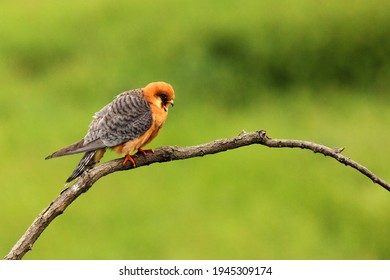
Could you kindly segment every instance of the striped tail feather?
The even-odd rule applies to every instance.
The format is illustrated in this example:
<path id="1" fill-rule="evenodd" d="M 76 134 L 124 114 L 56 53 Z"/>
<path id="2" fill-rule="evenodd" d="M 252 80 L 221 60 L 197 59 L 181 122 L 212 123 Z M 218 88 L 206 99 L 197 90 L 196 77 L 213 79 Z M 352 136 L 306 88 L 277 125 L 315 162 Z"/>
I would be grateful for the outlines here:
<path id="1" fill-rule="evenodd" d="M 97 150 L 94 151 L 86 152 L 75 169 L 66 181 L 66 183 L 68 183 L 72 181 L 78 177 L 86 170 L 91 167 L 95 164 L 94 159 L 95 153 L 96 155 Z"/>
<path id="2" fill-rule="evenodd" d="M 83 172 L 91 168 L 97 163 L 99 162 L 105 152 L 105 149 L 97 149 L 99 150 L 90 151 L 86 152 L 75 169 L 66 181 L 66 183 L 68 183 L 79 177 Z"/>

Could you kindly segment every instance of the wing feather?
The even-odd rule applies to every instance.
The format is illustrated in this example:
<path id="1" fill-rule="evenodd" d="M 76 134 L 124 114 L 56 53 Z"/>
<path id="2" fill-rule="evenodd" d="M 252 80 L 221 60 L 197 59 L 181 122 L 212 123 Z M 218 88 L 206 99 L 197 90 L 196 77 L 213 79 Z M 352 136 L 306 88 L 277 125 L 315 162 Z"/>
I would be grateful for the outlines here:
<path id="1" fill-rule="evenodd" d="M 113 102 L 106 106 L 104 113 L 97 116 L 91 124 L 90 130 L 85 138 L 86 145 L 89 141 L 93 141 L 97 138 L 107 147 L 113 147 L 122 143 L 133 140 L 143 135 L 152 125 L 153 119 L 149 103 L 145 100 L 142 89 L 137 89 L 126 92 L 119 95 L 115 98 Z"/>

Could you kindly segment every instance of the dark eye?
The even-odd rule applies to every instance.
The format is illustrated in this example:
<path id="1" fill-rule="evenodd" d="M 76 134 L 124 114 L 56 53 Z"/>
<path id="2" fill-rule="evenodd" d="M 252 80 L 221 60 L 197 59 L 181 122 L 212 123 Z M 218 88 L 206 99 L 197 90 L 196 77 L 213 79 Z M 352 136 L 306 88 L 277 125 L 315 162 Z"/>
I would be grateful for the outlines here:
<path id="1" fill-rule="evenodd" d="M 165 93 L 161 93 L 157 95 L 161 98 L 162 102 L 163 105 L 166 106 L 168 102 L 168 98 L 166 94 Z"/>

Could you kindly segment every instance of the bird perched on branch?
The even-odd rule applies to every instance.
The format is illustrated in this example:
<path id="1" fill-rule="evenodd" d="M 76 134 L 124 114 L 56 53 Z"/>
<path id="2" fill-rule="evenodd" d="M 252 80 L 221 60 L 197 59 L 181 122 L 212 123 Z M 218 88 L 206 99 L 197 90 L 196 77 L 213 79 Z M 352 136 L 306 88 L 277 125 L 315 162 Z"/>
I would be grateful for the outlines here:
<path id="1" fill-rule="evenodd" d="M 158 134 L 165 122 L 168 114 L 168 104 L 174 105 L 175 94 L 171 85 L 164 82 L 153 82 L 142 88 L 127 91 L 120 94 L 112 101 L 95 114 L 85 137 L 79 141 L 59 150 L 44 159 L 49 159 L 62 156 L 80 153 L 85 153 L 83 157 L 71 175 L 65 182 L 68 183 L 80 176 L 86 170 L 98 163 L 103 156 L 108 147 L 120 154 L 125 154 L 123 165 L 130 161 L 135 169 L 136 166 L 133 157 L 140 153 L 144 155 L 148 152 L 154 150 L 142 150 L 142 148 L 154 139 Z M 138 150 L 136 154 L 130 155 L 134 151 Z"/>

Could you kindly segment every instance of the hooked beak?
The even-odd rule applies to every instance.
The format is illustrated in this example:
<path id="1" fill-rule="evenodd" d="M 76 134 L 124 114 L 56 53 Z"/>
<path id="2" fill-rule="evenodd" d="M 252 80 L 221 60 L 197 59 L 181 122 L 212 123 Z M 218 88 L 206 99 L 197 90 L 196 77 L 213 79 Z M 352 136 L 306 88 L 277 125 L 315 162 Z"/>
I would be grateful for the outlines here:
<path id="1" fill-rule="evenodd" d="M 168 112 L 168 107 L 166 104 L 165 106 L 163 106 L 164 111 L 167 112 Z M 170 106 L 171 104 L 173 108 L 174 106 L 174 101 L 170 101 L 169 103 L 168 101 L 168 106 L 170 103 Z"/>

